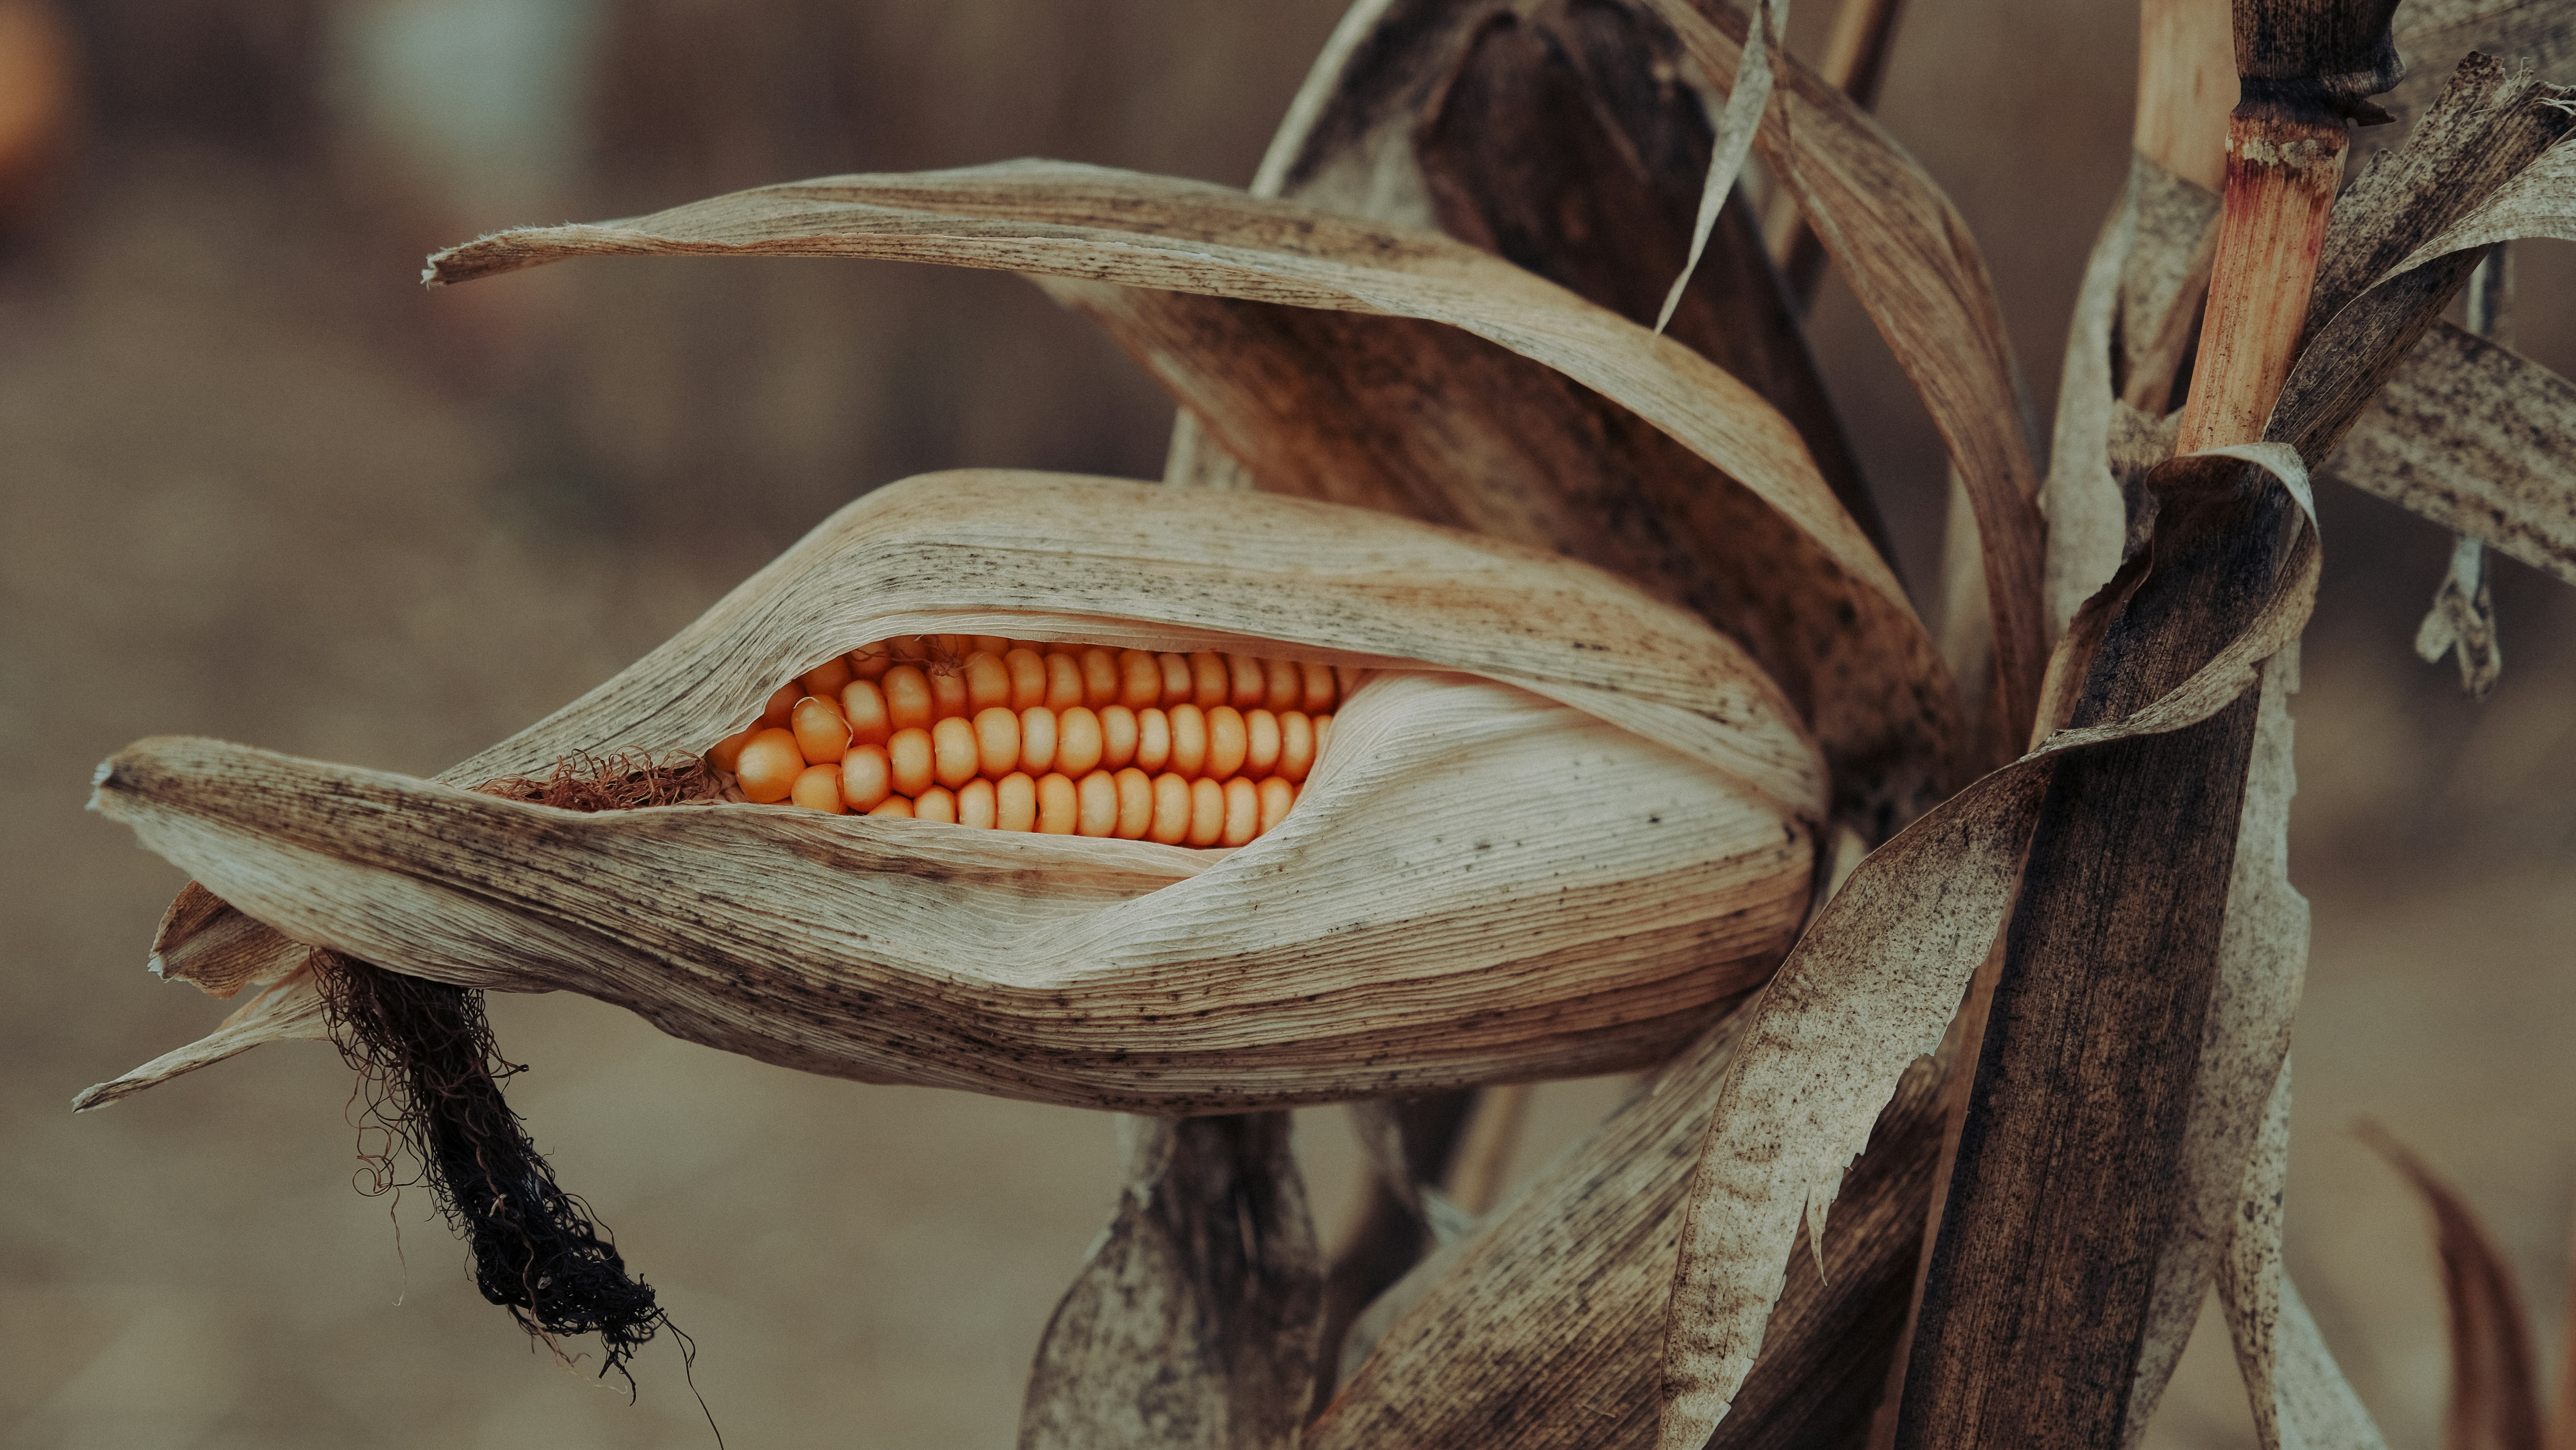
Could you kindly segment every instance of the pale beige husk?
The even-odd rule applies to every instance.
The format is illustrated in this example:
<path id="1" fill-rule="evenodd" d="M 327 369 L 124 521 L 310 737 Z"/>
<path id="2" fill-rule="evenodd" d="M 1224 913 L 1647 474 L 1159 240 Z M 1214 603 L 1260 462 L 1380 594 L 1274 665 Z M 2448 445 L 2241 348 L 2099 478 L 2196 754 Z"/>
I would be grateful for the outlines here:
<path id="1" fill-rule="evenodd" d="M 1803 916 L 1824 781 L 1817 752 L 1772 686 L 1729 640 L 1595 569 L 1421 524 L 1304 501 L 1045 475 L 961 471 L 892 484 L 850 506 L 676 637 L 578 702 L 430 782 L 186 738 L 144 741 L 104 766 L 94 803 L 226 900 L 283 933 L 400 971 L 483 989 L 576 991 L 633 1008 L 673 1034 L 804 1070 L 1093 1106 L 1191 1112 L 1610 1070 L 1660 1060 L 1771 971 Z M 589 751 L 698 749 L 749 722 L 774 684 L 861 642 L 948 630 L 1164 650 L 1229 649 L 1375 670 L 1344 708 L 1297 809 L 1273 832 L 1233 852 L 1024 835 L 743 804 L 580 815 L 461 789 Z"/>

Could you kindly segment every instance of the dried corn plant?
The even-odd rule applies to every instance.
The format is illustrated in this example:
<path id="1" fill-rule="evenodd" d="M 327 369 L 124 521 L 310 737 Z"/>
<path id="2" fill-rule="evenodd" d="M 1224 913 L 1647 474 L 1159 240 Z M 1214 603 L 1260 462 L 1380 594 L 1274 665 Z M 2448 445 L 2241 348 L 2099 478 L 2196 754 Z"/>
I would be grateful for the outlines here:
<path id="1" fill-rule="evenodd" d="M 280 1037 L 335 1037 L 471 1242 L 485 1292 L 544 1336 L 600 1332 L 611 1364 L 668 1318 L 515 1131 L 477 992 L 571 990 L 631 1008 L 672 1034 L 794 1069 L 1126 1111 L 1127 1190 L 1039 1349 L 1021 1424 L 1024 1446 L 2134 1445 L 2214 1285 L 2266 1446 L 2379 1443 L 2282 1268 L 2280 1200 L 2307 909 L 2285 872 L 2298 641 L 2318 580 L 2312 474 L 2394 498 L 2463 539 L 2421 644 L 2483 692 L 2501 664 L 2479 560 L 2492 547 L 2576 583 L 2576 387 L 2509 351 L 2505 249 L 2519 237 L 2576 238 L 2576 94 L 2551 84 L 2576 36 L 2566 0 L 2143 0 L 2136 159 L 2079 296 L 2044 468 L 1983 260 L 1955 208 L 1866 110 L 1896 22 L 1890 0 L 1846 0 L 1823 74 L 1780 45 L 1783 0 L 1360 0 L 1317 63 L 1249 191 L 1046 161 L 778 184 L 623 221 L 503 232 L 432 256 L 433 285 L 600 255 L 875 258 L 1018 271 L 1108 330 L 1181 404 L 1162 485 L 992 472 L 938 474 L 876 488 L 607 685 L 430 781 L 192 739 L 144 740 L 100 767 L 94 804 L 196 877 L 160 925 L 155 966 L 244 1005 L 212 1035 L 82 1095 L 91 1107 Z M 1939 426 L 1957 498 L 1941 577 L 1908 589 L 1799 324 L 1825 260 L 1847 280 Z M 1351 1248 L 1323 1261 L 1279 1108 L 1354 1103 L 1377 1181 Z M 1497 1201 L 1520 1082 L 1627 1068 L 1654 1074 L 1571 1152 Z M 2484 1365 L 2513 1362 L 2488 1269 L 2453 1276 Z M 2356 123 L 2390 137 L 2346 184 Z"/>

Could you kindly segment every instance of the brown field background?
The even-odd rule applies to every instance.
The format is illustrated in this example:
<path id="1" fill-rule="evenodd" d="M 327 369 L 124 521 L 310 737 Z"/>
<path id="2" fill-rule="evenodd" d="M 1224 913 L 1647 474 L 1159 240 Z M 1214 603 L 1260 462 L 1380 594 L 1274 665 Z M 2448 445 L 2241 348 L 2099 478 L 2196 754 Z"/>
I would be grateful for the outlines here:
<path id="1" fill-rule="evenodd" d="M 347 1073 L 323 1044 L 280 1045 L 76 1120 L 71 1094 L 205 1030 L 225 1008 L 140 970 L 155 918 L 182 877 L 82 806 L 93 764 L 141 735 L 194 732 L 410 773 L 434 771 L 599 682 L 850 496 L 913 471 L 970 464 L 1157 474 L 1168 406 L 1117 351 L 1014 277 L 865 263 L 592 262 L 430 294 L 412 283 L 425 251 L 505 224 L 624 215 L 771 179 L 1049 155 L 1243 183 L 1339 4 L 1034 0 L 99 0 L 76 8 L 79 132 L 43 179 L 6 190 L 0 300 L 0 1447 L 708 1445 L 668 1345 L 643 1358 L 638 1406 L 550 1363 L 475 1294 L 421 1194 L 389 1207 L 353 1193 Z M 2408 647 L 2448 551 L 2439 531 L 2332 482 L 2320 486 L 2328 580 L 2304 661 L 2293 874 L 2316 908 L 2289 1210 L 2291 1263 L 2361 1393 L 2401 1448 L 2434 1444 L 2446 1367 L 2425 1215 L 2348 1127 L 2372 1114 L 2454 1176 L 2496 1228 L 2553 1359 L 2563 1339 L 2576 1122 L 2576 594 L 2499 560 L 2505 679 L 2483 707 Z M 1101 1115 L 802 1077 L 666 1039 L 623 1012 L 573 997 L 494 999 L 503 1048 L 533 1066 L 512 1101 L 701 1346 L 694 1378 L 734 1446 L 1002 1447 L 1043 1320 L 1113 1201 L 1112 1122 Z M 2049 407 L 2078 268 L 2125 165 L 2135 9 L 2109 0 L 1916 0 L 1881 109 L 1983 239 L 2039 407 Z M 1849 295 L 1828 288 L 1814 332 L 1915 579 L 1928 578 L 1942 472 L 1931 429 Z M 2222 1333 L 2208 1320 L 2154 1433 L 2166 1447 L 2251 1444 Z M 2524 348 L 2576 371 L 2565 249 L 2524 244 Z M 1352 1212 L 1355 1150 L 1337 1112 L 1298 1125 L 1328 1234 Z M 1614 1099 L 1599 1081 L 1544 1090 L 1524 1172 Z M 1808 48 L 1830 5 L 1806 0 L 1797 33 Z"/>

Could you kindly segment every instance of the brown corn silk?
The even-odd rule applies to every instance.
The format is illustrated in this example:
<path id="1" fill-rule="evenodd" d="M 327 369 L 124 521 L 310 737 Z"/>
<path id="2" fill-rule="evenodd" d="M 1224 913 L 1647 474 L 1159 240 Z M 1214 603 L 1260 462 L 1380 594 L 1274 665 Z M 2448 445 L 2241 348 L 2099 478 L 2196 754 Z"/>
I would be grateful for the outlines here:
<path id="1" fill-rule="evenodd" d="M 441 785 L 199 740 L 144 741 L 105 766 L 95 801 L 223 898 L 291 937 L 462 987 L 573 990 L 631 1007 L 675 1034 L 806 1070 L 1091 1105 L 1191 1112 L 1614 1068 L 1657 1060 L 1768 973 L 1804 910 L 1822 764 L 1775 690 L 1723 636 L 1589 568 L 1382 516 L 1310 503 L 1046 476 L 961 472 L 889 486 L 852 505 L 670 642 L 570 707 L 446 774 L 450 781 L 542 774 L 576 751 L 662 751 L 723 736 L 758 714 L 770 681 L 814 668 L 846 640 L 944 632 L 1277 654 L 1383 671 L 1347 702 L 1298 808 L 1278 830 L 1231 854 L 730 805 L 573 814 Z"/>

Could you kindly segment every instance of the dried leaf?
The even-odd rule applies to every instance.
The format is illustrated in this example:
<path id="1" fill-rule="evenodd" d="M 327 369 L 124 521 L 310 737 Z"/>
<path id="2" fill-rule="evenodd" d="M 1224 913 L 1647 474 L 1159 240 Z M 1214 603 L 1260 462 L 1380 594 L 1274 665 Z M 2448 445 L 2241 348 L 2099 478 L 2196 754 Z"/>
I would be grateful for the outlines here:
<path id="1" fill-rule="evenodd" d="M 2576 127 L 2576 93 L 2512 72 L 2488 57 L 2473 54 L 2399 152 L 2381 158 L 2338 199 L 2311 297 L 2303 350 L 2280 394 L 2265 437 L 2292 443 L 2313 463 L 2329 456 L 2414 345 L 2466 283 L 2486 246 L 2525 235 L 2576 236 L 2576 150 L 2555 144 Z"/>
<path id="2" fill-rule="evenodd" d="M 1936 798 L 1952 741 L 1953 690 L 1910 607 L 1872 579 L 1857 577 L 1757 494 L 1597 392 L 1445 325 L 1050 279 L 1046 289 L 1099 322 L 1187 407 L 1166 477 L 1183 482 L 1238 482 L 1460 526 L 1586 559 L 1690 608 L 1745 644 L 1808 718 L 1834 770 L 1838 817 L 1865 823 L 1874 839 Z M 1710 147 L 1694 93 L 1674 80 L 1662 24 L 1621 5 L 1488 5 L 1373 8 L 1369 38 L 1318 67 L 1256 186 L 1282 184 L 1296 198 L 1399 220 L 1430 210 L 1441 227 L 1635 322 L 1650 320 L 1687 244 L 1691 204 Z M 1717 256 L 1698 270 L 1669 333 L 1763 394 L 1803 438 L 1828 488 L 1875 547 L 1884 534 L 1747 211 L 1738 204 L 1721 214 Z"/>
<path id="3" fill-rule="evenodd" d="M 2038 473 L 2030 455 L 2027 411 L 1990 279 L 1962 219 L 1930 179 L 1861 108 L 1785 52 L 1775 58 L 1779 103 L 1768 110 L 1758 141 L 1769 169 L 1789 192 L 1920 392 L 1974 504 L 1984 551 L 2001 701 L 2000 718 L 2015 728 L 2033 717 L 2048 646 L 2042 613 L 2043 533 L 2037 510 Z M 1714 83 L 1729 84 L 1739 64 L 1749 22 L 1723 0 L 1655 0 L 1656 7 Z"/>
<path id="4" fill-rule="evenodd" d="M 2264 1112 L 2261 1133 L 2242 1191 L 2240 1216 L 2222 1265 L 2218 1288 L 2240 1369 L 2246 1381 L 2262 1450 L 2386 1450 L 2386 1443 L 2332 1358 L 2314 1321 L 2281 1264 L 2282 1195 L 2287 1166 L 2292 1073 L 2286 1056 Z"/>
<path id="5" fill-rule="evenodd" d="M 2417 655 L 2427 663 L 2436 663 L 2456 649 L 2462 687 L 2472 698 L 2483 699 L 2492 691 L 2502 667 L 2492 599 L 2484 566 L 2484 544 L 2473 536 L 2456 538 L 2448 569 L 2414 641 Z"/>
<path id="6" fill-rule="evenodd" d="M 1500 1424 L 1517 1450 L 1594 1450 L 1651 1443 L 1655 1430 L 1659 1342 L 1682 1202 L 1713 1089 L 1736 1042 L 1738 1017 L 1714 1029 L 1589 1136 L 1516 1192 L 1477 1236 L 1433 1259 L 1396 1291 L 1412 1298 L 1307 1435 L 1308 1450 L 1345 1450 L 1397 1444 L 1431 1450 L 1493 1444 Z M 1770 1344 L 1743 1393 L 1745 1412 L 1718 1431 L 1716 1447 L 1828 1445 L 1866 1421 L 1903 1317 L 1940 1128 L 1943 1072 L 1928 1062 L 1906 1077 L 1880 1120 L 1819 1255 L 1800 1247 L 1784 1294 L 1769 1320 Z"/>
<path id="7" fill-rule="evenodd" d="M 2059 732 L 2036 750 L 1940 806 L 1871 855 L 1815 921 L 1756 1003 L 1741 1049 L 1727 1068 L 1691 1195 L 1665 1350 L 1665 1404 L 1659 1443 L 1667 1450 L 1696 1450 L 1725 1414 L 1755 1356 L 1791 1241 L 1803 1218 L 1815 1233 L 1842 1173 L 1907 1062 L 1933 1048 L 2001 924 L 2037 804 L 2057 761 L 2074 751 L 2194 725 L 2226 708 L 2254 679 L 2256 667 L 2295 636 L 2313 600 L 2318 558 L 2312 524 L 2301 530 L 2264 603 L 2243 632 L 2176 688 L 2122 718 Z M 2223 474 L 2241 460 L 2272 472 L 2310 520 L 2304 467 L 2280 445 L 2253 445 L 2176 460 L 2172 480 Z"/>
<path id="8" fill-rule="evenodd" d="M 2288 880 L 2288 820 L 2295 784 L 2293 729 L 2285 698 L 2297 689 L 2299 648 L 2294 642 L 2265 663 L 2213 986 L 2185 1125 L 2176 1160 L 2176 1215 L 2154 1259 L 2151 1293 L 2123 1421 L 2130 1446 L 2141 1438 L 2187 1342 L 2223 1257 L 2238 1235 L 2247 1177 L 2256 1160 L 2267 1108 L 2286 1063 L 2292 1020 L 2301 994 L 2309 944 L 2309 905 Z"/>
<path id="9" fill-rule="evenodd" d="M 89 1087 L 73 1100 L 75 1112 L 100 1107 L 198 1068 L 220 1062 L 268 1041 L 328 1038 L 320 992 L 309 968 L 300 966 L 290 974 L 262 988 L 226 1018 L 207 1037 L 156 1058 L 115 1079 Z"/>
<path id="10" fill-rule="evenodd" d="M 1748 156 L 1773 88 L 1771 58 L 1788 10 L 1788 0 L 1755 0 L 1755 12 L 1742 44 L 1740 58 L 1731 77 L 1725 105 L 1716 118 L 1714 145 L 1683 267 L 1671 285 L 1654 325 L 1659 334 L 1669 325 L 1704 254 L 1722 208 L 1733 193 L 1738 176 Z"/>
<path id="11" fill-rule="evenodd" d="M 1103 1446 L 1212 1450 L 1286 1450 L 1296 1444 L 1316 1360 L 1323 1271 L 1300 1177 L 1290 1150 L 1286 1113 L 1178 1119 L 1121 1118 L 1129 1168 L 1117 1210 L 1048 1324 L 1029 1382 L 1017 1443 L 1025 1450 L 1083 1450 Z"/>
<path id="12" fill-rule="evenodd" d="M 1210 1111 L 1640 1066 L 1665 1056 L 1766 973 L 1805 910 L 1821 767 L 1777 694 L 1722 636 L 1592 569 L 1389 517 L 1294 500 L 1034 475 L 960 472 L 886 487 L 853 504 L 679 635 L 580 701 L 446 774 L 448 782 L 536 774 L 573 753 L 699 748 L 750 721 L 770 687 L 859 642 L 916 631 L 987 632 L 1153 649 L 1235 648 L 1387 670 L 1347 702 L 1298 807 L 1279 828 L 1231 854 L 722 804 L 580 815 L 421 781 L 200 741 L 147 741 L 109 763 L 95 802 L 220 895 L 283 932 L 401 971 L 476 988 L 576 990 L 633 1008 L 678 1035 L 801 1069 L 1098 1106 Z"/>
<path id="13" fill-rule="evenodd" d="M 2576 383 L 2452 324 L 2437 324 L 2411 348 L 2402 366 L 2374 399 L 2328 466 L 2336 477 L 2571 583 L 2576 583 Z"/>
<path id="14" fill-rule="evenodd" d="M 2541 77 L 2565 80 L 2576 65 L 2576 15 L 2563 0 L 2409 0 L 2398 8 L 2394 24 L 2396 42 L 2410 72 L 2382 100 L 2387 109 L 2403 119 L 2421 114 L 2437 99 L 2458 60 L 2474 50 L 2532 66 Z"/>
<path id="15" fill-rule="evenodd" d="M 2543 1450 L 2542 1427 L 2527 1318 L 2506 1261 L 2478 1217 L 2459 1192 L 2376 1123 L 2361 1123 L 2362 1136 L 2407 1179 L 2434 1215 L 2448 1317 L 2452 1382 L 2445 1437 L 2446 1450 Z"/>

